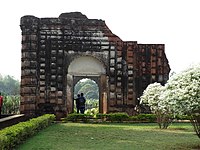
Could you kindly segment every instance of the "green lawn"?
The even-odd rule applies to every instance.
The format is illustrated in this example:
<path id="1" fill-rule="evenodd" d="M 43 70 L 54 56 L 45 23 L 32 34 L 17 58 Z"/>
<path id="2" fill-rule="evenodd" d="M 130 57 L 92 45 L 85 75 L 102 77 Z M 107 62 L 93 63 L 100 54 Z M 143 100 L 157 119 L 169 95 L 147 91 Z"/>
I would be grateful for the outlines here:
<path id="1" fill-rule="evenodd" d="M 28 140 L 17 148 L 19 150 L 173 150 L 181 150 L 200 149 L 200 140 L 195 133 L 191 124 L 187 123 L 177 123 L 172 125 L 166 130 L 159 130 L 157 124 L 151 123 L 153 124 L 94 124 L 72 123 L 60 123 L 51 126 L 38 133 L 38 134 Z"/>

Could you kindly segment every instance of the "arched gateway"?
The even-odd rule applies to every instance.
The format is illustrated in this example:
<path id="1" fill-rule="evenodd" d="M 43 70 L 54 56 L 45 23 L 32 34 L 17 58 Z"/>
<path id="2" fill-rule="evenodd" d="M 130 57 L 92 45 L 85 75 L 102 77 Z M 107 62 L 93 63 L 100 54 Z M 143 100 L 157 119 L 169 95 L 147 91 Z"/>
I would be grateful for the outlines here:
<path id="1" fill-rule="evenodd" d="M 73 60 L 70 64 L 68 68 L 67 83 L 68 94 L 67 99 L 67 107 L 69 112 L 73 112 L 73 93 L 73 89 L 77 82 L 85 78 L 89 78 L 93 80 L 97 83 L 99 87 L 100 103 L 99 102 L 100 109 L 99 109 L 101 113 L 106 113 L 107 111 L 107 90 L 108 81 L 106 77 L 106 66 L 97 59 L 91 56 L 79 56 Z"/>
<path id="2" fill-rule="evenodd" d="M 58 119 L 72 112 L 73 104 L 73 89 L 75 84 L 81 79 L 86 77 L 96 81 L 99 87 L 100 95 L 100 112 L 104 113 L 115 112 L 126 112 L 131 115 L 135 113 L 134 108 L 138 103 L 137 98 L 140 96 L 147 85 L 155 81 L 163 84 L 167 81 L 170 68 L 164 50 L 164 44 L 138 44 L 134 41 L 123 41 L 109 30 L 104 21 L 95 19 L 89 19 L 84 15 L 78 12 L 64 13 L 57 18 L 38 18 L 34 16 L 22 16 L 20 25 L 22 32 L 22 44 L 21 99 L 21 103 L 20 112 L 29 115 L 40 115 L 46 113 L 55 113 Z"/>

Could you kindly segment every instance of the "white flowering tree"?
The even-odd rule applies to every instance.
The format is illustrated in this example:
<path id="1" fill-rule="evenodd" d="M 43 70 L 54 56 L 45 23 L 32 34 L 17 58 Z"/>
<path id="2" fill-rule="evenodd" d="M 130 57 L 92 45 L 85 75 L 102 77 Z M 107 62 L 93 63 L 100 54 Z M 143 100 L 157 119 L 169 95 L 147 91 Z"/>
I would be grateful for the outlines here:
<path id="1" fill-rule="evenodd" d="M 149 106 L 152 112 L 156 114 L 157 118 L 157 122 L 160 128 L 163 129 L 167 129 L 171 121 L 167 101 L 163 101 L 162 96 L 162 95 L 165 91 L 165 87 L 164 87 L 159 83 L 152 83 L 144 90 L 143 94 L 140 98 L 140 103 L 145 105 Z"/>
<path id="2" fill-rule="evenodd" d="M 192 118 L 191 120 L 197 134 L 200 139 L 200 64 L 193 66 L 182 72 L 178 74 L 173 75 L 165 86 L 166 87 L 166 91 L 163 96 L 163 98 L 166 102 L 167 100 L 171 110 L 172 111 L 176 114 L 186 114 L 191 116 Z"/>

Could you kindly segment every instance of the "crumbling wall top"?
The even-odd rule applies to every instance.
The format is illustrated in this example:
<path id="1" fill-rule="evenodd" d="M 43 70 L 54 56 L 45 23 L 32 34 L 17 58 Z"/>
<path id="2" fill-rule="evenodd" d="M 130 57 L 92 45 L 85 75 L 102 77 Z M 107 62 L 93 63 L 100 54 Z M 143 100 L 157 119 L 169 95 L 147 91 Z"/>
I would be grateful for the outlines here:
<path id="1" fill-rule="evenodd" d="M 87 15 L 85 15 L 80 12 L 72 12 L 68 13 L 64 13 L 60 14 L 59 18 L 73 19 L 89 19 L 85 16 Z"/>
<path id="2" fill-rule="evenodd" d="M 22 17 L 21 17 L 20 21 L 20 25 L 25 25 L 23 24 L 30 25 L 35 24 L 35 25 L 39 24 L 39 18 L 36 17 L 32 15 L 27 15 Z"/>
<path id="3" fill-rule="evenodd" d="M 21 16 L 20 25 L 40 25 L 46 24 L 44 25 L 56 25 L 54 24 L 67 25 L 65 24 L 69 25 L 73 24 L 74 28 L 76 26 L 82 26 L 84 25 L 89 27 L 90 26 L 105 26 L 105 21 L 100 19 L 88 19 L 86 15 L 85 15 L 80 12 L 71 12 L 67 13 L 63 13 L 57 18 L 40 18 L 30 15 L 26 15 L 22 17 Z"/>

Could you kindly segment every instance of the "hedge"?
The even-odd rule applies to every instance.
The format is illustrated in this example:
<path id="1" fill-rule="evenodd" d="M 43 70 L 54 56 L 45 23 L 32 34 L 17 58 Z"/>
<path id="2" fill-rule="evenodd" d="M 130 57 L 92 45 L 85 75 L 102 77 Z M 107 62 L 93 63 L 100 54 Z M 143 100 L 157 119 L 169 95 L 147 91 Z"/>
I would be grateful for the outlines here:
<path id="1" fill-rule="evenodd" d="M 51 124 L 55 119 L 55 115 L 51 114 L 46 114 L 44 115 L 36 118 L 30 119 L 31 120 L 25 122 L 21 122 L 15 125 L 8 127 L 4 129 L 0 130 L 0 150 L 9 150 L 13 148 L 17 145 L 21 143 L 27 139 L 29 137 L 33 135 L 39 131 L 45 128 Z"/>
<path id="2" fill-rule="evenodd" d="M 76 122 L 90 122 L 94 123 L 103 122 L 148 122 L 152 123 L 157 121 L 157 116 L 154 114 L 138 114 L 134 116 L 130 116 L 126 113 L 121 112 L 123 113 L 117 112 L 119 113 L 100 114 L 102 113 L 97 114 L 94 116 L 86 114 L 80 114 L 74 113 L 70 114 L 65 118 L 62 119 L 63 122 L 69 122 L 67 121 Z M 173 119 L 176 119 L 181 120 L 185 120 L 189 119 L 190 116 L 175 116 L 177 117 Z"/>
<path id="3" fill-rule="evenodd" d="M 85 122 L 89 122 L 89 119 L 93 119 L 93 116 L 91 115 L 85 114 L 81 114 L 73 113 L 71 114 L 67 114 L 69 115 L 65 118 L 61 120 L 64 122 L 69 122 L 67 121 L 77 122 L 81 122 L 79 121 Z"/>
<path id="4" fill-rule="evenodd" d="M 110 113 L 106 115 L 106 119 L 107 121 L 116 122 L 122 122 L 130 120 L 129 119 L 129 117 L 127 113 Z"/>
<path id="5" fill-rule="evenodd" d="M 71 114 L 70 114 L 65 118 L 61 120 L 64 122 L 69 122 L 67 121 L 78 122 L 90 122 L 90 121 L 94 123 L 97 122 L 99 121 L 97 120 L 101 120 L 101 122 L 107 121 L 114 122 L 119 122 L 128 121 L 129 119 L 129 117 L 127 113 L 116 113 L 102 114 L 100 113 L 94 116 L 85 114 L 81 114 L 73 113 Z"/>
<path id="6" fill-rule="evenodd" d="M 130 116 L 129 120 L 131 121 L 142 122 L 156 122 L 156 115 L 154 114 L 139 114 L 135 116 Z"/>

